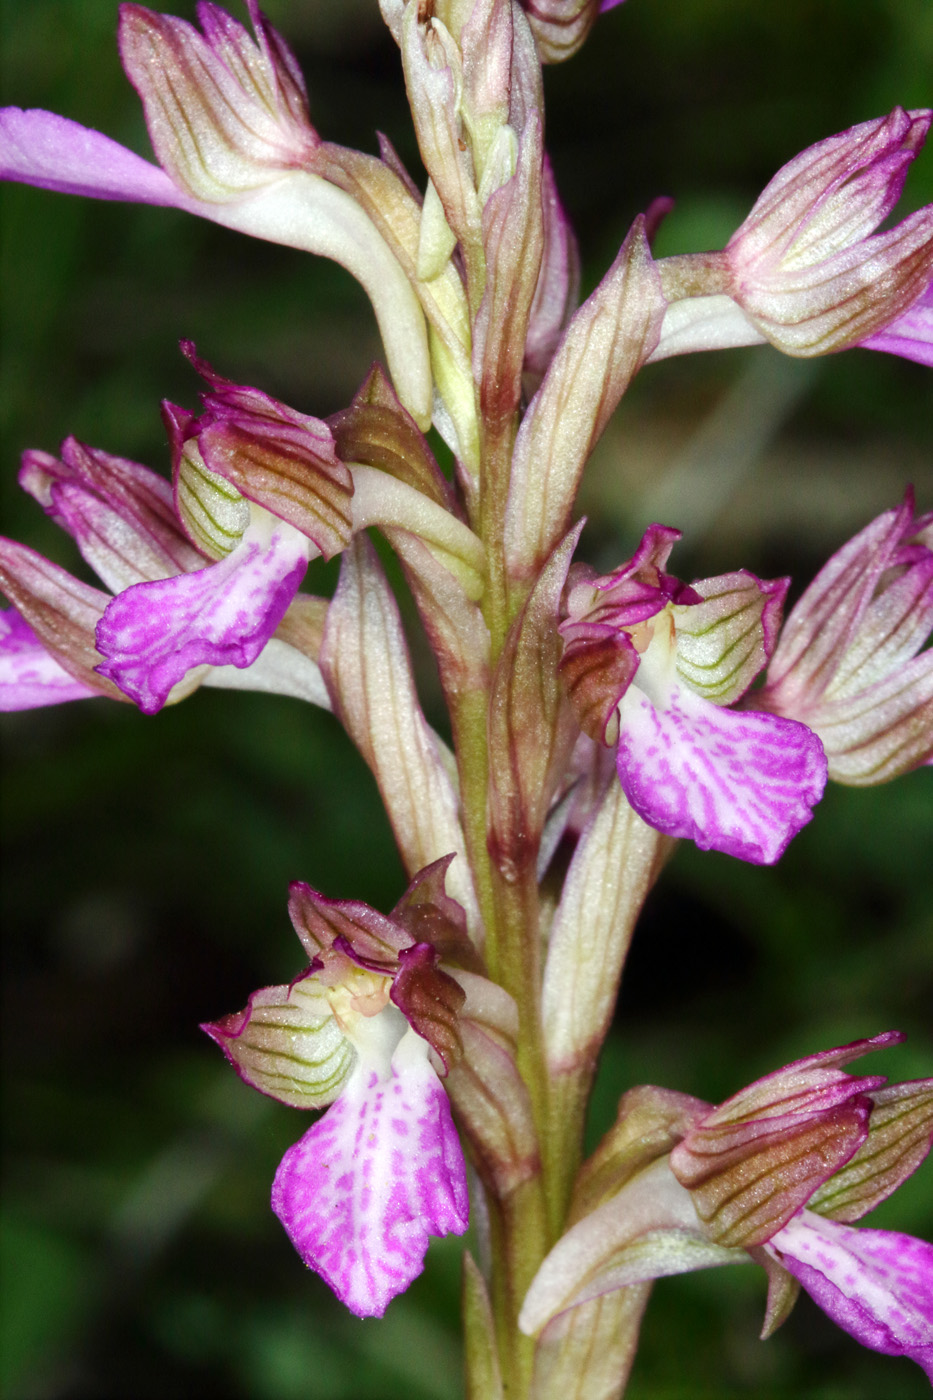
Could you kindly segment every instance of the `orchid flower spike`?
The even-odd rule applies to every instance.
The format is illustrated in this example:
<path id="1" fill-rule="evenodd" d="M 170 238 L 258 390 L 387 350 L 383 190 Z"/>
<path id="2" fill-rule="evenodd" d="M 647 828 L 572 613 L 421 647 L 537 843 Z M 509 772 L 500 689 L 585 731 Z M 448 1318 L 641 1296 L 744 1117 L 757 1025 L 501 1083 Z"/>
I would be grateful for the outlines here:
<path id="1" fill-rule="evenodd" d="M 0 177 L 61 192 L 177 207 L 243 233 L 334 259 L 360 281 L 373 304 L 400 399 L 423 428 L 430 423 L 433 392 L 425 320 L 411 282 L 373 222 L 353 197 L 316 170 L 321 140 L 309 121 L 305 85 L 294 55 L 260 11 L 256 0 L 245 0 L 256 37 L 217 5 L 204 0 L 196 7 L 202 32 L 187 22 L 131 3 L 120 6 L 119 46 L 124 69 L 143 102 L 149 135 L 160 166 L 155 166 L 103 135 L 50 112 L 12 108 L 0 109 Z"/>
<path id="2" fill-rule="evenodd" d="M 852 785 L 874 785 L 933 761 L 933 650 L 922 650 L 933 625 L 933 514 L 916 517 L 911 491 L 902 505 L 879 516 L 831 558 L 789 614 L 769 666 L 765 686 L 754 695 L 754 706 L 802 721 L 819 736 L 826 751 L 831 779 Z"/>
<path id="3" fill-rule="evenodd" d="M 192 666 L 170 663 L 157 688 L 122 683 L 123 671 L 98 650 L 97 630 L 112 634 L 106 610 L 121 600 L 141 597 L 152 610 L 138 617 L 170 652 L 179 637 L 178 617 L 164 609 L 166 594 L 193 589 L 205 602 L 204 585 L 212 558 L 187 536 L 176 515 L 171 484 L 146 467 L 67 439 L 58 458 L 40 451 L 26 451 L 19 481 L 53 520 L 73 536 L 83 557 L 110 591 L 105 591 L 73 578 L 66 570 L 12 540 L 0 540 L 0 587 L 14 606 L 0 615 L 0 709 L 16 710 L 94 696 L 175 703 L 201 684 L 269 691 L 296 696 L 327 707 L 330 701 L 312 653 L 323 623 L 323 604 L 307 597 L 291 603 L 289 621 L 268 616 L 264 645 L 250 649 L 247 670 L 228 665 L 230 649 L 202 646 Z M 218 627 L 234 599 L 231 594 L 197 621 L 203 638 Z M 236 617 L 235 628 L 242 639 L 244 617 Z M 272 635 L 280 624 L 290 641 Z"/>
<path id="4" fill-rule="evenodd" d="M 850 1076 L 841 1067 L 860 1056 L 904 1039 L 892 1032 L 799 1060 L 759 1080 L 716 1108 L 663 1089 L 643 1088 L 623 1096 L 618 1122 L 579 1174 L 569 1230 L 545 1260 L 526 1297 L 520 1321 L 523 1330 L 536 1334 L 559 1312 L 627 1285 L 698 1268 L 755 1260 L 768 1271 L 769 1292 L 763 1337 L 769 1336 L 788 1316 L 802 1285 L 830 1317 L 861 1344 L 889 1355 L 906 1355 L 921 1365 L 933 1381 L 933 1246 L 904 1234 L 850 1226 L 895 1191 L 923 1162 L 933 1143 L 933 1079 L 886 1086 L 882 1076 Z"/>
<path id="5" fill-rule="evenodd" d="M 859 124 L 804 151 L 779 171 L 722 252 L 674 257 L 659 264 L 666 295 L 671 303 L 654 359 L 691 350 L 769 342 L 795 356 L 813 356 L 861 345 L 933 364 L 933 325 L 930 314 L 930 289 L 933 282 L 933 205 L 915 212 L 891 229 L 875 232 L 896 206 L 909 166 L 925 142 L 933 112 L 896 109 L 888 116 Z"/>
<path id="6" fill-rule="evenodd" d="M 204 1026 L 245 1081 L 293 1108 L 330 1108 L 284 1156 L 273 1184 L 272 1205 L 304 1262 L 318 1272 L 351 1311 L 360 1316 L 381 1316 L 389 1302 L 421 1272 L 429 1235 L 462 1234 L 468 1226 L 468 1199 L 463 1156 L 441 1079 L 462 1053 L 456 1018 L 465 998 L 459 983 L 438 967 L 438 948 L 419 937 L 427 928 L 439 939 L 458 938 L 463 913 L 442 890 L 450 856 L 421 871 L 388 918 L 362 903 L 330 901 L 303 883 L 292 884 L 289 913 L 311 963 L 291 984 L 254 992 L 245 1010 Z"/>
<path id="7" fill-rule="evenodd" d="M 607 577 L 579 577 L 568 589 L 566 619 L 560 626 L 565 646 L 560 668 L 581 728 L 592 738 L 616 749 L 616 770 L 629 803 L 647 823 L 670 836 L 692 838 L 702 849 L 717 849 L 756 863 L 774 863 L 792 838 L 808 821 L 825 785 L 826 765 L 819 739 L 801 723 L 771 714 L 728 708 L 743 695 L 774 649 L 787 580 L 763 582 L 745 570 L 685 585 L 663 570 L 679 531 L 652 524 L 632 559 Z"/>

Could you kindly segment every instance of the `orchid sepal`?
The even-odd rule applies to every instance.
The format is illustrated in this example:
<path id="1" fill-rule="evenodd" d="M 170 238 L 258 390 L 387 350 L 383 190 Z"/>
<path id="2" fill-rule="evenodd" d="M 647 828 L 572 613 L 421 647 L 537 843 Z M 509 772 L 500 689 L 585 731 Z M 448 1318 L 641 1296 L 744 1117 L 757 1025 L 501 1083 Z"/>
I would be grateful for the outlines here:
<path id="1" fill-rule="evenodd" d="M 682 1184 L 689 1188 L 708 1237 L 724 1245 L 747 1248 L 764 1243 L 796 1213 L 835 1172 L 844 1167 L 868 1138 L 872 1103 L 868 1095 L 885 1081 L 877 1076 L 852 1077 L 840 1068 L 850 1060 L 903 1039 L 895 1032 L 804 1059 L 756 1082 L 692 1125 L 671 1154 L 671 1168 Z"/>
<path id="2" fill-rule="evenodd" d="M 916 517 L 911 491 L 902 505 L 879 516 L 834 555 L 808 587 L 788 617 L 768 669 L 765 686 L 754 695 L 754 705 L 803 722 L 820 736 L 827 754 L 830 778 L 847 784 L 868 785 L 882 782 L 930 761 L 933 751 L 933 654 L 922 648 L 933 624 L 933 549 L 928 539 L 930 517 Z"/>
<path id="3" fill-rule="evenodd" d="M 61 666 L 55 658 L 43 645 L 27 622 L 13 607 L 0 610 L 0 711 L 17 711 L 86 698 L 99 698 L 101 691 L 76 678 Z"/>

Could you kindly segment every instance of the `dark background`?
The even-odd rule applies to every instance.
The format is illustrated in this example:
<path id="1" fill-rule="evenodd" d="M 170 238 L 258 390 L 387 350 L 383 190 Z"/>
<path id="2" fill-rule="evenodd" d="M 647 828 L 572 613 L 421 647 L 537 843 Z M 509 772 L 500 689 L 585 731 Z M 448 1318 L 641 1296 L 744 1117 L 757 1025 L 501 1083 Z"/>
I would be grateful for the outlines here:
<path id="1" fill-rule="evenodd" d="M 3 1392 L 13 1400 L 228 1397 L 232 1400 L 447 1400 L 460 1394 L 457 1315 L 459 1241 L 432 1246 L 426 1273 L 380 1322 L 356 1323 L 299 1263 L 267 1205 L 274 1166 L 308 1121 L 240 1085 L 196 1023 L 242 1006 L 253 987 L 289 978 L 302 961 L 284 909 L 289 878 L 389 908 L 404 882 L 370 777 L 332 718 L 288 699 L 205 691 L 152 719 L 103 700 L 4 717 L 4 1029 Z M 874 791 L 833 789 L 778 868 L 762 870 L 682 847 L 650 902 L 636 941 L 594 1108 L 594 1135 L 611 1119 L 618 1094 L 634 1082 L 662 1083 L 717 1101 L 768 1069 L 817 1050 L 896 1026 L 911 1039 L 865 1065 L 902 1079 L 931 1073 L 933 774 L 924 771 Z M 333 265 L 246 239 L 177 213 L 3 189 L 3 529 L 81 573 L 75 549 L 15 487 L 18 453 L 28 445 L 55 451 L 65 433 L 167 471 L 158 401 L 165 396 L 194 407 L 197 382 L 175 348 L 185 335 L 224 373 L 321 416 L 345 404 L 379 348 L 363 292 Z M 660 192 L 679 200 L 656 245 L 659 254 L 722 246 L 773 172 L 800 149 L 855 122 L 933 99 L 933 9 L 926 0 L 633 0 L 601 20 L 584 52 L 547 76 L 549 142 L 561 188 L 581 236 L 587 289 L 600 277 L 635 214 Z M 922 506 L 933 507 L 928 370 L 866 351 L 800 364 L 763 349 L 671 361 L 642 374 L 604 437 L 584 484 L 588 557 L 605 568 L 627 556 L 652 518 L 687 529 L 672 566 L 687 578 L 744 566 L 806 583 L 830 552 L 915 482 Z M 861 1350 L 804 1299 L 779 1335 L 759 1344 L 765 1280 L 752 1268 L 710 1271 L 657 1285 L 629 1394 L 636 1400 L 760 1397 L 886 1400 L 928 1393 L 918 1367 Z M 117 62 L 112 0 L 4 0 L 4 103 L 55 109 L 149 153 L 138 103 Z M 326 137 L 373 151 L 381 127 L 417 171 L 396 54 L 372 0 L 268 0 L 268 12 L 296 47 L 308 77 L 313 121 Z M 930 1166 L 869 1222 L 930 1236 Z M 902 210 L 933 200 L 933 155 L 914 168 Z M 424 667 L 426 706 L 441 725 L 429 667 Z"/>

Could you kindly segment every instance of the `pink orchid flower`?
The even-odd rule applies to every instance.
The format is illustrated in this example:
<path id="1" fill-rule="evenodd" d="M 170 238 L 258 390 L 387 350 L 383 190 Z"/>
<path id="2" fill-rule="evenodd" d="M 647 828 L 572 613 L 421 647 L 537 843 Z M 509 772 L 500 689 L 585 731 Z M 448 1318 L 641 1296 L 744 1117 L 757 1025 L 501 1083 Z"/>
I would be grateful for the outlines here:
<path id="1" fill-rule="evenodd" d="M 533 1335 L 564 1310 L 624 1286 L 689 1270 L 754 1260 L 769 1272 L 769 1294 L 763 1337 L 769 1336 L 787 1317 L 802 1285 L 831 1319 L 867 1348 L 915 1360 L 933 1381 L 933 1245 L 889 1230 L 855 1229 L 851 1224 L 892 1194 L 924 1161 L 933 1143 L 933 1079 L 885 1086 L 884 1077 L 847 1075 L 841 1068 L 854 1058 L 904 1039 L 892 1032 L 802 1059 L 762 1078 L 715 1109 L 687 1096 L 649 1087 L 629 1092 L 620 1103 L 620 1124 L 634 1111 L 641 1118 L 624 1151 L 613 1146 L 627 1137 L 612 1131 L 582 1173 L 572 1213 L 578 1218 L 543 1263 L 525 1299 L 519 1325 Z"/>
<path id="2" fill-rule="evenodd" d="M 695 350 L 770 342 L 786 353 L 806 357 L 859 346 L 901 355 L 926 364 L 933 363 L 933 318 L 930 289 L 933 284 L 933 205 L 920 209 L 889 230 L 876 231 L 897 204 L 909 167 L 926 140 L 933 113 L 897 108 L 886 117 L 864 122 L 805 150 L 777 172 L 723 251 L 668 258 L 659 264 L 669 306 L 654 360 Z"/>
<path id="3" fill-rule="evenodd" d="M 593 738 L 615 747 L 618 776 L 630 804 L 646 822 L 663 832 L 758 863 L 773 863 L 807 821 L 825 786 L 826 765 L 819 739 L 804 724 L 755 711 L 731 709 L 773 652 L 786 581 L 763 582 L 744 571 L 686 585 L 663 571 L 680 532 L 654 524 L 648 529 L 634 557 L 607 577 L 582 579 L 571 586 L 567 603 L 569 617 L 560 625 L 565 645 L 561 669 L 582 729 Z"/>
<path id="4" fill-rule="evenodd" d="M 175 486 L 142 465 L 66 439 L 60 459 L 36 450 L 25 453 L 19 482 L 74 539 L 111 594 L 78 581 L 63 569 L 14 541 L 0 541 L 0 584 L 16 612 L 5 616 L 0 648 L 0 707 L 14 709 L 95 695 L 133 699 L 147 714 L 185 696 L 201 682 L 273 690 L 327 704 L 326 691 L 314 661 L 274 636 L 293 600 L 311 556 L 348 540 L 352 479 L 336 455 L 329 429 L 255 392 L 216 380 L 231 397 L 247 396 L 254 420 L 242 406 L 210 415 L 206 462 L 198 447 L 196 420 L 187 415 L 193 438 L 176 437 Z"/>
<path id="5" fill-rule="evenodd" d="M 256 37 L 215 4 L 203 0 L 196 8 L 202 32 L 187 22 L 131 3 L 120 6 L 119 46 L 124 69 L 143 101 L 149 135 L 160 165 L 154 165 L 102 134 L 61 116 L 40 110 L 0 109 L 0 177 L 64 193 L 179 208 L 249 235 L 334 259 L 360 281 L 373 305 L 399 395 L 423 428 L 430 424 L 432 385 L 425 320 L 413 288 L 396 257 L 366 212 L 338 183 L 309 118 L 305 86 L 297 61 L 280 34 L 264 19 L 255 0 L 245 0 Z"/>
<path id="6" fill-rule="evenodd" d="M 469 1209 L 463 1156 L 445 1092 L 432 1060 L 443 1073 L 460 1051 L 454 1020 L 465 998 L 458 984 L 438 967 L 435 949 L 412 935 L 425 911 L 424 892 L 435 886 L 441 906 L 453 904 L 441 891 L 449 857 L 420 872 L 389 918 L 358 902 L 331 902 L 304 884 L 293 884 L 288 912 L 312 962 L 291 984 L 254 992 L 245 1011 L 204 1026 L 246 1082 L 292 1107 L 329 1109 L 283 1157 L 273 1184 L 272 1205 L 304 1262 L 323 1277 L 344 1304 L 358 1316 L 381 1316 L 389 1302 L 421 1272 L 430 1235 L 461 1234 L 467 1229 Z"/>

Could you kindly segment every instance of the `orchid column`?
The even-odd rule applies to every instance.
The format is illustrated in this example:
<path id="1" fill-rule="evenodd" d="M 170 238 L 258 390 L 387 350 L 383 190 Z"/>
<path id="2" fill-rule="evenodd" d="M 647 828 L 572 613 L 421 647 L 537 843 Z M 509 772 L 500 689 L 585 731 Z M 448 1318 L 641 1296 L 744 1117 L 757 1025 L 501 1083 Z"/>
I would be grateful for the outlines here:
<path id="1" fill-rule="evenodd" d="M 206 384 L 198 410 L 163 401 L 171 477 L 78 441 L 25 453 L 19 481 L 101 578 L 102 590 L 12 540 L 1 541 L 3 699 L 8 708 L 104 698 L 153 714 L 207 686 L 272 691 L 330 709 L 373 773 L 410 883 L 388 915 L 343 891 L 294 880 L 287 909 L 305 955 L 291 980 L 253 992 L 243 1009 L 204 1024 L 244 1082 L 294 1109 L 327 1110 L 284 1155 L 271 1203 L 298 1252 L 358 1317 L 379 1316 L 420 1271 L 430 1236 L 477 1231 L 463 1270 L 468 1388 L 474 1400 L 619 1396 L 627 1383 L 652 1278 L 751 1258 L 769 1273 L 768 1332 L 786 1317 L 801 1286 L 866 1347 L 933 1365 L 933 1253 L 910 1236 L 849 1227 L 921 1165 L 933 1131 L 931 1081 L 843 1075 L 842 1064 L 900 1041 L 897 1031 L 808 1055 L 714 1105 L 652 1084 L 626 1089 L 615 1127 L 585 1163 L 582 1128 L 637 916 L 678 839 L 756 865 L 773 864 L 812 817 L 828 779 L 869 786 L 929 763 L 933 749 L 933 524 L 909 492 L 832 558 L 781 626 L 789 579 L 761 579 L 745 568 L 691 581 L 668 570 L 681 531 L 655 521 L 602 574 L 578 558 L 577 492 L 590 454 L 637 373 L 673 354 L 763 343 L 806 357 L 863 345 L 929 363 L 933 209 L 921 210 L 879 235 L 930 124 L 930 112 L 897 110 L 815 144 L 780 170 L 722 251 L 655 259 L 651 246 L 661 207 L 636 218 L 596 290 L 578 307 L 576 246 L 545 150 L 541 63 L 570 56 L 596 21 L 595 5 L 385 1 L 427 178 L 421 189 L 383 137 L 378 158 L 329 143 L 312 124 L 302 76 L 285 42 L 249 0 L 250 30 L 210 2 L 198 6 L 198 27 L 130 3 L 120 8 L 120 56 L 141 98 L 158 167 L 62 116 L 8 108 L 0 114 L 0 169 L 47 190 L 172 206 L 252 236 L 340 261 L 368 293 L 386 352 L 346 408 L 323 419 L 230 378 L 184 339 L 181 350 Z M 368 530 L 378 530 L 400 563 L 436 661 L 454 745 L 435 733 L 421 707 L 400 609 Z M 302 583 L 317 556 L 341 561 L 332 597 L 311 596 Z"/>

